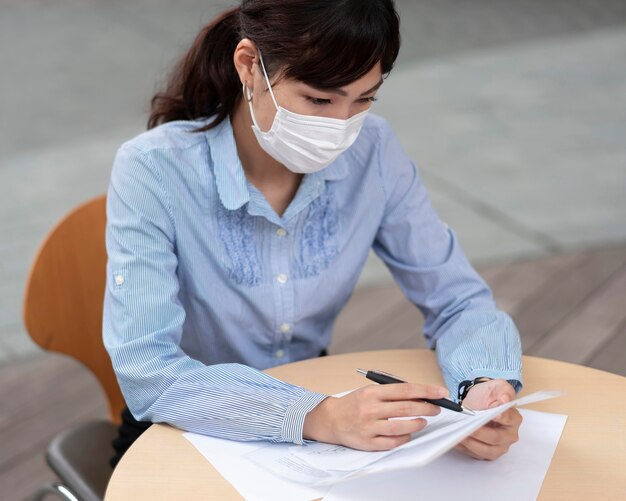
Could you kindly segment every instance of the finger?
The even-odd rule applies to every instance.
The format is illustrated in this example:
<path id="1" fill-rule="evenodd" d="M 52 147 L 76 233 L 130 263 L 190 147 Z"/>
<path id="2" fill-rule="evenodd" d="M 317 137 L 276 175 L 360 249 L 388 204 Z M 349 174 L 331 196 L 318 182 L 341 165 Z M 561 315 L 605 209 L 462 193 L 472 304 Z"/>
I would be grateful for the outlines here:
<path id="1" fill-rule="evenodd" d="M 389 450 L 397 447 L 406 443 L 410 441 L 412 435 L 408 434 L 407 435 L 393 436 L 377 436 L 368 441 L 369 442 L 362 447 L 359 447 L 363 450 L 372 451 L 376 451 Z"/>
<path id="2" fill-rule="evenodd" d="M 515 391 L 511 384 L 503 380 L 495 380 L 494 383 L 498 383 L 493 387 L 492 394 L 497 402 L 497 405 L 501 405 L 509 402 L 513 399 L 515 395 Z"/>
<path id="3" fill-rule="evenodd" d="M 508 451 L 510 444 L 494 445 L 486 444 L 469 436 L 468 438 L 463 441 L 463 446 L 465 447 L 481 459 L 490 460 L 494 460 L 498 458 Z"/>
<path id="4" fill-rule="evenodd" d="M 499 415 L 493 418 L 492 422 L 497 424 L 501 426 L 518 427 L 522 421 L 522 417 L 520 412 L 516 408 L 512 408 Z"/>
<path id="5" fill-rule="evenodd" d="M 512 429 L 501 427 L 496 428 L 484 426 L 474 432 L 470 437 L 487 445 L 503 445 L 512 443 L 516 441 L 516 434 Z"/>
<path id="6" fill-rule="evenodd" d="M 380 436 L 400 436 L 418 432 L 425 428 L 427 424 L 426 420 L 422 418 L 416 418 L 418 419 L 404 420 L 379 420 L 373 425 L 372 430 L 375 435 Z"/>
<path id="7" fill-rule="evenodd" d="M 437 415 L 441 412 L 441 408 L 435 405 L 422 401 L 413 401 L 410 400 L 406 401 L 383 402 L 383 404 L 376 408 L 377 418 L 407 417 L 420 416 L 433 416 Z"/>
<path id="8" fill-rule="evenodd" d="M 490 399 L 489 397 L 488 403 L 486 408 L 490 409 L 493 408 L 500 406 L 502 404 L 494 394 L 490 394 Z"/>
<path id="9" fill-rule="evenodd" d="M 509 409 L 498 415 L 493 417 L 489 423 L 490 425 L 507 426 L 509 425 L 511 421 L 511 417 L 509 413 L 510 413 L 511 409 Z"/>
<path id="10" fill-rule="evenodd" d="M 463 443 L 460 443 L 455 446 L 455 449 L 475 459 L 480 460 L 484 460 L 472 451 L 466 447 Z"/>
<path id="11" fill-rule="evenodd" d="M 446 388 L 440 386 L 409 383 L 398 383 L 396 384 L 380 385 L 378 386 L 381 399 L 390 401 L 395 400 L 412 400 L 428 398 L 429 399 L 435 399 L 447 396 L 449 392 Z"/>

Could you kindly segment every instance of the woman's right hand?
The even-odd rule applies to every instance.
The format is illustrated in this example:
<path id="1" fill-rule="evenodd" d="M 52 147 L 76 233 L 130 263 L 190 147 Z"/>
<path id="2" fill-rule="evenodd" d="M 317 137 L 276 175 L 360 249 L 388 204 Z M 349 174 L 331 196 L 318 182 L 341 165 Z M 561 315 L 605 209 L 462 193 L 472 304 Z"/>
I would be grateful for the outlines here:
<path id="1" fill-rule="evenodd" d="M 399 383 L 384 385 L 367 385 L 339 398 L 328 397 L 307 414 L 304 423 L 303 435 L 305 439 L 343 445 L 359 450 L 376 451 L 392 449 L 409 441 L 412 434 L 426 427 L 426 420 L 422 418 L 395 420 L 388 419 L 394 417 L 431 416 L 439 414 L 441 408 L 419 399 L 427 398 L 432 399 L 443 398 L 449 394 L 444 387 L 409 383 Z"/>

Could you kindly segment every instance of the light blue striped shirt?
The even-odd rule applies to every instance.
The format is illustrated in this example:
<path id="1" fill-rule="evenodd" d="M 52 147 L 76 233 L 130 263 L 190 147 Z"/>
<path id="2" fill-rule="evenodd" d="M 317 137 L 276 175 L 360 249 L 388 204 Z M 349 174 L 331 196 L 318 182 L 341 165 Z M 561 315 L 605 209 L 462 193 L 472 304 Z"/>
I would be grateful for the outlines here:
<path id="1" fill-rule="evenodd" d="M 262 440 L 301 443 L 304 416 L 326 396 L 267 377 L 259 370 L 316 356 L 330 344 L 334 320 L 351 295 L 371 247 L 386 264 L 404 293 L 425 315 L 424 335 L 436 352 L 446 383 L 454 397 L 459 381 L 485 375 L 514 381 L 518 390 L 521 383 L 521 347 L 518 332 L 510 317 L 496 309 L 490 290 L 466 260 L 455 235 L 436 215 L 414 165 L 407 157 L 386 121 L 370 114 L 354 145 L 322 172 L 305 175 L 293 201 L 280 218 L 262 195 L 245 177 L 228 119 L 209 132 L 191 133 L 207 121 L 181 121 L 164 124 L 125 143 L 116 154 L 108 193 L 106 238 L 108 259 L 103 328 L 104 341 L 128 406 L 137 419 L 166 422 L 185 430 L 237 440 Z"/>

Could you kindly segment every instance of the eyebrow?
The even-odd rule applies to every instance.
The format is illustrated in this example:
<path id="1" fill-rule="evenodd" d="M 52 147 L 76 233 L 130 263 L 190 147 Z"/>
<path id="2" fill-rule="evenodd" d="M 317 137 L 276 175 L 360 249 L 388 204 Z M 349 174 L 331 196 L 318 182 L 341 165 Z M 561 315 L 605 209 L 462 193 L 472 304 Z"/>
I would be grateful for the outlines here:
<path id="1" fill-rule="evenodd" d="M 324 89 L 313 86 L 311 87 L 321 92 L 328 92 L 337 94 L 342 96 L 346 96 L 349 94 L 340 88 L 328 89 Z M 383 84 L 384 80 L 382 78 L 379 82 L 371 88 L 361 94 L 360 97 L 364 96 L 376 90 Z"/>

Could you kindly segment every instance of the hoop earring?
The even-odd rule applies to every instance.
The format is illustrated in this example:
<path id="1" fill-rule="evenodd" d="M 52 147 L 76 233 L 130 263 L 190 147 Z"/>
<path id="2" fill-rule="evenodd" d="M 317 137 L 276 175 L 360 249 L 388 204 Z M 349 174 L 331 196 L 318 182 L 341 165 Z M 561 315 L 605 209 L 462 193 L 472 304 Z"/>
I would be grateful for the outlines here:
<path id="1" fill-rule="evenodd" d="M 243 95 L 244 97 L 247 101 L 249 104 L 252 100 L 253 95 L 252 93 L 248 88 L 245 83 L 244 81 L 243 84 Z"/>

